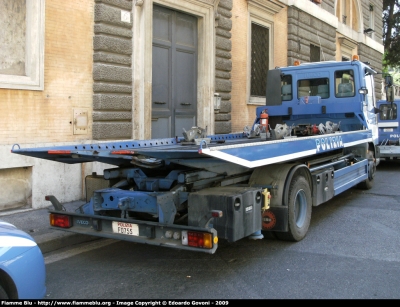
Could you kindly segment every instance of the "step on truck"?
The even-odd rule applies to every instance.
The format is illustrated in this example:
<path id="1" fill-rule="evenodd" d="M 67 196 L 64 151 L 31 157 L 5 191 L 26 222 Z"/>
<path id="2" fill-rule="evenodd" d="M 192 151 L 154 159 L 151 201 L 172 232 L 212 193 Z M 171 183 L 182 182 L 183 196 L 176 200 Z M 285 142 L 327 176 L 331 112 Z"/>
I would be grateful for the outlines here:
<path id="1" fill-rule="evenodd" d="M 400 158 L 400 128 L 399 123 L 400 119 L 397 114 L 398 106 L 400 106 L 400 99 L 394 99 L 394 91 L 393 80 L 391 76 L 385 76 L 385 82 L 386 100 L 381 100 L 377 102 L 377 108 L 379 109 L 378 120 L 378 129 L 379 133 L 378 148 L 380 152 L 380 156 L 382 160 L 395 160 Z"/>
<path id="2" fill-rule="evenodd" d="M 102 162 L 116 166 L 105 170 L 102 175 L 91 175 L 86 178 L 87 201 L 74 212 L 67 212 L 54 195 L 43 195 L 54 206 L 49 210 L 51 227 L 76 233 L 199 252 L 216 253 L 219 240 L 234 242 L 244 238 L 256 239 L 271 238 L 298 242 L 306 236 L 310 223 L 312 208 L 353 187 L 372 188 L 379 153 L 377 149 L 378 134 L 374 86 L 375 70 L 356 59 L 344 62 L 327 61 L 276 68 L 268 71 L 265 105 L 257 107 L 254 123 L 239 133 L 208 135 L 204 127 L 189 127 L 178 137 L 146 140 L 132 140 L 40 148 L 22 148 L 17 144 L 13 145 L 12 153 L 66 163 Z"/>

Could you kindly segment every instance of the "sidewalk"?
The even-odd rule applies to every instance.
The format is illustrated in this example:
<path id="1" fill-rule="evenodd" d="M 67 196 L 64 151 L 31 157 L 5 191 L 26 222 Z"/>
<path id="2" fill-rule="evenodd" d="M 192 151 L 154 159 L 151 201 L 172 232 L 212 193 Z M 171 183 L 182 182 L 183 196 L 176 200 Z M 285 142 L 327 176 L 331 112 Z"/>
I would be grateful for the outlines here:
<path id="1" fill-rule="evenodd" d="M 50 229 L 48 210 L 53 208 L 52 204 L 49 207 L 41 209 L 31 209 L 13 210 L 0 212 L 0 219 L 10 223 L 32 236 L 40 248 L 43 254 L 51 252 L 64 247 L 98 239 L 97 237 L 73 233 L 62 230 Z M 76 202 L 64 203 L 63 205 L 67 211 L 73 211 L 83 204 L 83 201 L 74 201 Z"/>

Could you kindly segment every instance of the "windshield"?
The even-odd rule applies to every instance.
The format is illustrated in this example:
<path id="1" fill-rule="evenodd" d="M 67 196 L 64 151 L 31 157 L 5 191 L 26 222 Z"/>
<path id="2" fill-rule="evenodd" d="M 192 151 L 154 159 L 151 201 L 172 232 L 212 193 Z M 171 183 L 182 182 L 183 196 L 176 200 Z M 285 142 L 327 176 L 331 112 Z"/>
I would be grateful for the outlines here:
<path id="1" fill-rule="evenodd" d="M 384 121 L 385 120 L 393 120 L 397 119 L 397 106 L 394 102 L 391 106 L 391 104 L 381 104 L 379 109 L 380 109 L 379 115 L 379 119 Z"/>

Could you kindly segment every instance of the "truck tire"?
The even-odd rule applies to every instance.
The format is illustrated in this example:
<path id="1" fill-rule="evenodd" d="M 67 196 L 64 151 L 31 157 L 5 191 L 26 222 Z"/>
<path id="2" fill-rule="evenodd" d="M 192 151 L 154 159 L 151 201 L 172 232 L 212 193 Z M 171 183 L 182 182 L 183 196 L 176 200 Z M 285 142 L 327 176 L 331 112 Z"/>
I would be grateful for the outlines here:
<path id="1" fill-rule="evenodd" d="M 291 181 L 289 189 L 288 202 L 288 232 L 276 232 L 276 236 L 281 240 L 290 241 L 294 241 L 296 242 L 302 240 L 306 236 L 310 224 L 312 208 L 312 201 L 310 187 L 308 181 L 302 176 L 297 176 Z"/>
<path id="2" fill-rule="evenodd" d="M 376 171 L 376 161 L 374 158 L 374 154 L 372 151 L 368 151 L 368 159 L 370 160 L 369 164 L 369 175 L 368 179 L 358 184 L 357 186 L 359 189 L 368 190 L 372 188 L 373 186 L 375 173 Z M 372 158 L 373 161 L 371 161 Z"/>

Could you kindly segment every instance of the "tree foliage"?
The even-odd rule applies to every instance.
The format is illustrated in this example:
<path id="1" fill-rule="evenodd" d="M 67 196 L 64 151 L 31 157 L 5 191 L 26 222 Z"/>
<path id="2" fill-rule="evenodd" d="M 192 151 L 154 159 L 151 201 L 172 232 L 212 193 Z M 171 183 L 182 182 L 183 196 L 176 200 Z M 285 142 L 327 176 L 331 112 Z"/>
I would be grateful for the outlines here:
<path id="1" fill-rule="evenodd" d="M 383 0 L 383 32 L 384 56 L 384 67 L 400 67 L 400 0 Z"/>

